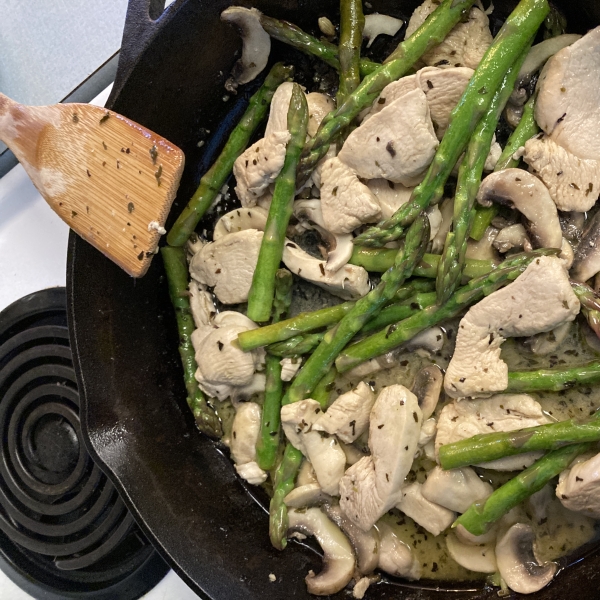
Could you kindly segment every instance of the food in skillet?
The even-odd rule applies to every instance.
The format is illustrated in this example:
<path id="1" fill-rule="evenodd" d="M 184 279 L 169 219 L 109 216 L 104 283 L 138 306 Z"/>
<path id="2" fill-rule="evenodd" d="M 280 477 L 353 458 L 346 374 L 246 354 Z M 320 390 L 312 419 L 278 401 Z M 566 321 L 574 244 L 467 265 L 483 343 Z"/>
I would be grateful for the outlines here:
<path id="1" fill-rule="evenodd" d="M 413 12 L 400 45 L 381 64 L 359 55 L 366 21 L 371 41 L 380 32 L 397 32 L 397 19 L 363 14 L 361 1 L 342 0 L 338 45 L 334 44 L 335 26 L 325 18 L 318 23 L 328 39 L 320 40 L 255 10 L 232 6 L 222 14 L 243 32 L 243 53 L 226 85 L 233 92 L 267 67 L 271 36 L 315 56 L 340 73 L 337 94 L 309 91 L 294 83 L 292 67 L 274 64 L 221 153 L 169 234 L 163 254 L 179 328 L 188 399 L 201 430 L 228 443 L 239 476 L 270 491 L 270 539 L 281 550 L 290 537 L 315 536 L 324 551 L 324 570 L 306 575 L 309 592 L 320 595 L 334 594 L 350 584 L 357 599 L 384 573 L 408 579 L 486 579 L 492 584 L 529 594 L 550 583 L 562 558 L 593 538 L 600 512 L 598 441 L 600 301 L 593 287 L 600 265 L 596 250 L 600 147 L 596 124 L 600 115 L 600 27 L 582 36 L 565 35 L 545 0 L 522 0 L 493 38 L 486 12 L 471 0 L 427 1 Z M 219 201 L 232 172 L 240 207 L 220 215 Z M 210 209 L 219 215 L 213 230 L 201 238 L 193 230 Z M 500 136 L 508 121 L 514 126 L 507 140 Z M 264 118 L 267 126 L 258 140 L 254 135 Z"/>

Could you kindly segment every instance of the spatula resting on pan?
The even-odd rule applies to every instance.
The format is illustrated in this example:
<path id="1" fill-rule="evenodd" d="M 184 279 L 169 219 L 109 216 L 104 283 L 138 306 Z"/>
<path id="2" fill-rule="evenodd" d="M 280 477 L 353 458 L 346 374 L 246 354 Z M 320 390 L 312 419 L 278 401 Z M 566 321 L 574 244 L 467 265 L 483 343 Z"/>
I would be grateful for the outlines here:
<path id="1" fill-rule="evenodd" d="M 85 104 L 63 104 L 35 107 L 20 105 L 0 93 L 0 139 L 11 149 L 49 205 L 73 230 L 135 278 L 144 275 L 156 250 L 169 211 L 177 190 L 184 164 L 183 152 L 167 140 L 132 121 L 107 109 Z"/>

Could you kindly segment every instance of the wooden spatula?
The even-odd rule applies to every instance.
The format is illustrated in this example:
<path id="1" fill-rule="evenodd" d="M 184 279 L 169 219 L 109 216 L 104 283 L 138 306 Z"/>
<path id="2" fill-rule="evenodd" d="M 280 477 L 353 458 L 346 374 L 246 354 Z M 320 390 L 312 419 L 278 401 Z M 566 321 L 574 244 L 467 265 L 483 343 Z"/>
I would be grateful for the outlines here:
<path id="1" fill-rule="evenodd" d="M 51 207 L 73 230 L 134 277 L 145 275 L 155 251 L 179 183 L 184 164 L 183 152 L 167 140 L 125 117 L 106 109 L 85 104 L 63 104 L 36 107 L 24 106 L 0 94 L 0 138 L 15 154 L 39 191 Z"/>

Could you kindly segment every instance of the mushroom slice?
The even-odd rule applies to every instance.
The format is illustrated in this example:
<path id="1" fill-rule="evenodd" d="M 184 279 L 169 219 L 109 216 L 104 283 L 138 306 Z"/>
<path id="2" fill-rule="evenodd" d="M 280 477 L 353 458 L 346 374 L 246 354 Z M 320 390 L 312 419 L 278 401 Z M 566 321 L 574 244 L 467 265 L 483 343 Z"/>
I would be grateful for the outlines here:
<path id="1" fill-rule="evenodd" d="M 567 509 L 579 512 L 595 519 L 600 518 L 600 453 L 587 460 L 575 463 L 571 468 L 561 473 L 556 490 L 556 494 L 560 501 Z"/>
<path id="2" fill-rule="evenodd" d="M 321 236 L 326 244 L 327 256 L 327 261 L 325 267 L 326 272 L 333 273 L 337 271 L 349 261 L 354 248 L 351 234 L 335 234 L 331 232 L 326 228 L 322 213 L 320 200 L 299 200 L 294 203 L 293 210 L 294 214 L 304 227 L 316 230 Z"/>
<path id="3" fill-rule="evenodd" d="M 454 533 L 450 532 L 446 537 L 446 546 L 451 557 L 460 565 L 474 572 L 489 573 L 495 573 L 497 570 L 497 565 L 493 543 L 482 545 L 475 545 L 465 544 L 460 541 Z"/>
<path id="4" fill-rule="evenodd" d="M 213 299 L 210 293 L 205 290 L 203 285 L 197 283 L 196 281 L 192 280 L 189 285 L 190 297 L 190 307 L 196 328 L 209 325 L 212 319 L 216 314 L 216 310 Z"/>
<path id="5" fill-rule="evenodd" d="M 367 531 L 364 531 L 351 522 L 344 514 L 338 505 L 325 504 L 322 509 L 333 522 L 343 531 L 350 541 L 356 554 L 358 571 L 362 574 L 372 573 L 378 565 L 379 558 L 380 542 L 379 534 L 376 528 L 372 528 Z"/>
<path id="6" fill-rule="evenodd" d="M 376 13 L 365 15 L 365 22 L 363 30 L 363 38 L 367 38 L 367 48 L 369 48 L 375 39 L 382 34 L 390 36 L 394 36 L 403 25 L 403 21 L 388 15 Z"/>
<path id="7" fill-rule="evenodd" d="M 587 222 L 583 236 L 575 252 L 573 264 L 571 270 L 571 275 L 574 280 L 581 282 L 585 282 L 600 271 L 600 210 Z"/>
<path id="8" fill-rule="evenodd" d="M 260 231 L 264 231 L 268 215 L 268 211 L 260 207 L 243 208 L 235 209 L 227 213 L 220 217 L 215 226 L 213 233 L 213 241 L 216 241 L 231 233 L 239 232 L 245 230 L 252 229 Z"/>
<path id="9" fill-rule="evenodd" d="M 527 233 L 523 225 L 519 223 L 505 227 L 499 231 L 493 242 L 493 246 L 501 253 L 505 253 L 510 250 L 527 251 L 531 251 L 532 247 L 531 243 L 528 238 Z"/>
<path id="10" fill-rule="evenodd" d="M 456 536 L 459 541 L 465 544 L 478 546 L 485 545 L 496 540 L 498 532 L 498 525 L 496 524 L 492 525 L 488 531 L 481 535 L 477 536 L 470 533 L 461 523 L 453 530 Z"/>
<path id="11" fill-rule="evenodd" d="M 285 496 L 284 501 L 285 505 L 291 508 L 301 508 L 315 506 L 332 500 L 331 496 L 323 492 L 321 486 L 317 483 L 302 485 L 295 488 Z"/>
<path id="12" fill-rule="evenodd" d="M 387 573 L 394 576 L 414 580 L 420 579 L 421 574 L 421 565 L 417 558 L 413 556 L 412 550 L 408 544 L 402 541 L 392 529 L 389 524 L 382 520 L 377 522 L 376 527 L 379 533 L 380 543 L 378 567 Z"/>
<path id="13" fill-rule="evenodd" d="M 356 440 L 369 426 L 369 416 L 375 400 L 375 395 L 369 386 L 361 381 L 355 389 L 341 395 L 330 405 L 326 412 L 322 413 L 313 425 L 313 430 L 326 432 L 336 436 L 348 445 Z"/>
<path id="14" fill-rule="evenodd" d="M 480 240 L 476 241 L 472 239 L 468 239 L 467 249 L 465 255 L 467 259 L 492 261 L 493 263 L 498 264 L 499 262 L 499 256 L 493 245 L 493 243 L 498 233 L 498 229 L 494 227 L 489 226 Z"/>
<path id="15" fill-rule="evenodd" d="M 438 402 L 443 383 L 443 375 L 440 368 L 436 365 L 432 364 L 421 369 L 417 374 L 411 390 L 417 397 L 419 406 L 422 412 L 424 421 L 428 419 L 434 412 Z"/>
<path id="16" fill-rule="evenodd" d="M 334 273 L 327 273 L 325 268 L 326 262 L 313 257 L 304 251 L 291 241 L 286 241 L 283 253 L 283 261 L 291 272 L 321 287 L 334 295 L 346 300 L 355 300 L 365 295 L 370 290 L 368 274 L 364 268 L 353 265 L 347 264 Z"/>
<path id="17" fill-rule="evenodd" d="M 532 352 L 537 355 L 544 356 L 556 351 L 570 333 L 572 324 L 571 322 L 566 322 L 559 326 L 555 329 L 548 332 L 538 334 L 525 340 L 525 344 L 529 345 Z"/>
<path id="18" fill-rule="evenodd" d="M 415 482 L 405 486 L 402 490 L 401 500 L 397 503 L 396 507 L 432 534 L 436 536 L 449 527 L 454 521 L 456 517 L 456 513 L 440 505 L 430 501 L 423 496 L 422 491 L 422 484 Z"/>
<path id="19" fill-rule="evenodd" d="M 355 569 L 355 558 L 349 542 L 340 529 L 318 508 L 310 508 L 302 512 L 292 508 L 288 512 L 288 532 L 298 531 L 305 535 L 312 535 L 317 539 L 323 551 L 323 566 L 321 571 L 317 576 L 310 570 L 305 579 L 309 593 L 322 596 L 336 593 L 343 589 L 351 580 Z"/>
<path id="20" fill-rule="evenodd" d="M 443 331 L 440 327 L 432 327 L 419 333 L 408 342 L 405 346 L 406 350 L 410 351 L 414 351 L 421 356 L 428 357 L 433 354 L 442 350 L 445 340 L 445 335 Z"/>
<path id="21" fill-rule="evenodd" d="M 383 178 L 409 186 L 414 184 L 416 178 L 420 178 L 431 162 L 439 143 L 434 131 L 426 96 L 422 90 L 415 89 L 387 105 L 382 110 L 365 121 L 348 136 L 337 157 L 361 177 L 368 179 Z"/>
<path id="22" fill-rule="evenodd" d="M 313 467 L 308 459 L 304 459 L 300 467 L 296 480 L 296 485 L 298 487 L 314 483 L 318 483 Z"/>
<path id="23" fill-rule="evenodd" d="M 488 296 L 470 309 L 460 322 L 453 356 L 447 369 L 444 384 L 446 393 L 454 398 L 482 395 L 505 390 L 508 384 L 508 368 L 500 356 L 501 346 L 507 337 L 524 337 L 551 330 L 563 323 L 574 320 L 580 309 L 580 304 L 571 287 L 566 270 L 558 257 L 545 256 L 534 260 L 514 282 Z"/>
<path id="24" fill-rule="evenodd" d="M 445 470 L 437 465 L 429 474 L 421 489 L 423 496 L 428 500 L 456 512 L 463 513 L 475 502 L 487 499 L 493 491 L 492 485 L 481 480 L 475 471 L 469 467 Z"/>
<path id="25" fill-rule="evenodd" d="M 557 571 L 557 563 L 549 562 L 540 565 L 535 555 L 535 536 L 531 527 L 521 523 L 517 523 L 508 530 L 497 543 L 495 552 L 499 573 L 510 589 L 518 593 L 529 594 L 538 591 L 547 585 L 553 578 Z"/>
<path id="26" fill-rule="evenodd" d="M 256 9 L 250 9 L 239 6 L 232 6 L 221 12 L 221 20 L 225 21 L 234 25 L 239 29 L 243 45 L 241 58 L 235 63 L 230 77 L 225 84 L 226 91 L 235 93 L 238 86 L 252 81 L 267 66 L 271 46 L 270 37 L 262 27 L 260 23 L 261 12 Z"/>
<path id="27" fill-rule="evenodd" d="M 381 219 L 389 219 L 398 209 L 409 201 L 411 197 L 414 188 L 380 178 L 381 179 L 373 179 L 367 182 L 367 186 L 377 199 L 381 209 Z"/>
<path id="28" fill-rule="evenodd" d="M 500 171 L 491 174 L 484 179 L 479 189 L 477 200 L 483 206 L 490 206 L 494 203 L 518 210 L 526 218 L 526 225 L 532 240 L 534 247 L 555 248 L 561 248 L 562 242 L 562 233 L 556 207 L 547 189 L 541 181 L 533 175 L 520 169 L 513 168 Z"/>

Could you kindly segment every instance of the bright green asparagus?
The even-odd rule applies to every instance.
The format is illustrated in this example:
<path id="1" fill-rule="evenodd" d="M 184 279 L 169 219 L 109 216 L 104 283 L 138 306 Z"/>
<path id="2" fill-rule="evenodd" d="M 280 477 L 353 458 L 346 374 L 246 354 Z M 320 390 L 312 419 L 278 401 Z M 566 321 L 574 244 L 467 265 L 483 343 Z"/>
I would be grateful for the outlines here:
<path id="1" fill-rule="evenodd" d="M 240 334 L 237 341 L 242 350 L 249 351 L 259 347 L 266 346 L 287 340 L 298 335 L 330 326 L 340 321 L 354 306 L 355 302 L 346 302 L 341 304 L 311 312 L 300 314 L 276 324 L 269 325 Z M 416 293 L 432 291 L 431 281 L 415 279 L 399 289 L 393 299 L 394 302 L 400 302 L 409 298 Z M 385 270 L 393 266 L 393 262 Z"/>
<path id="2" fill-rule="evenodd" d="M 344 103 L 324 118 L 315 137 L 310 140 L 303 152 L 299 167 L 298 179 L 301 184 L 306 180 L 320 159 L 326 154 L 330 144 L 353 120 L 365 108 L 370 106 L 385 86 L 403 76 L 418 60 L 426 52 L 443 41 L 446 36 L 473 4 L 475 0 L 444 0 L 417 31 L 397 47 L 398 57 L 378 68 L 365 78 L 354 92 L 350 94 Z M 534 0 L 541 3 L 547 0 Z"/>
<path id="3" fill-rule="evenodd" d="M 264 322 L 269 320 L 271 316 L 275 286 L 275 275 L 281 263 L 287 228 L 292 212 L 296 186 L 296 169 L 307 132 L 308 112 L 306 97 L 298 84 L 293 84 L 287 119 L 288 130 L 291 136 L 288 143 L 283 167 L 277 177 L 263 237 L 248 299 L 247 316 L 255 322 Z"/>
<path id="4" fill-rule="evenodd" d="M 518 167 L 520 161 L 513 158 L 516 151 L 524 145 L 530 139 L 539 133 L 539 128 L 535 120 L 535 105 L 537 94 L 536 92 L 525 105 L 522 117 L 517 127 L 510 136 L 506 145 L 494 169 L 495 172 L 506 169 Z M 470 237 L 476 240 L 480 240 L 496 215 L 498 211 L 498 205 L 494 204 L 488 207 L 476 206 L 476 214 L 471 231 Z"/>
<path id="5" fill-rule="evenodd" d="M 475 465 L 532 451 L 549 450 L 554 450 L 569 444 L 588 442 L 594 442 L 600 440 L 600 414 L 596 414 L 593 418 L 583 421 L 574 419 L 507 432 L 498 432 L 477 435 L 455 442 L 443 445 L 439 448 L 439 457 L 440 465 L 445 469 L 452 469 L 470 465 Z"/>
<path id="6" fill-rule="evenodd" d="M 335 367 L 331 367 L 329 370 L 317 384 L 311 395 L 312 399 L 318 402 L 323 410 L 327 407 L 331 393 L 334 387 L 337 374 Z"/>
<path id="7" fill-rule="evenodd" d="M 488 530 L 490 526 L 513 508 L 541 489 L 550 481 L 568 467 L 576 457 L 589 450 L 593 444 L 581 443 L 553 450 L 492 493 L 485 501 L 472 504 L 468 510 L 456 519 L 452 527 L 461 525 L 473 535 L 482 535 Z"/>
<path id="8" fill-rule="evenodd" d="M 320 40 L 308 34 L 295 25 L 286 21 L 276 19 L 265 15 L 261 15 L 260 20 L 261 24 L 265 30 L 272 38 L 289 45 L 305 53 L 319 58 L 332 67 L 339 71 L 340 65 L 338 54 L 338 47 L 330 42 Z M 368 75 L 382 65 L 366 58 L 360 58 L 360 73 L 363 78 Z"/>
<path id="9" fill-rule="evenodd" d="M 267 353 L 265 361 L 265 392 L 262 412 L 260 433 L 256 448 L 256 462 L 262 470 L 269 471 L 274 467 L 276 459 L 280 436 L 280 412 L 283 393 L 283 383 L 281 377 L 281 365 L 278 357 Z M 292 290 L 293 278 L 290 272 L 284 269 L 279 269 L 276 274 L 276 280 L 272 322 L 277 323 L 286 315 L 292 300 Z"/>
<path id="10" fill-rule="evenodd" d="M 276 549 L 283 550 L 287 544 L 287 540 L 286 536 L 288 527 L 288 523 L 287 508 L 283 500 L 294 487 L 295 479 L 301 463 L 303 456 L 301 452 L 288 443 L 286 447 L 280 463 L 276 470 L 273 487 L 273 495 L 270 502 L 269 515 L 269 532 L 271 543 Z"/>
<path id="11" fill-rule="evenodd" d="M 600 383 L 600 362 L 593 362 L 576 367 L 545 369 L 519 372 L 509 372 L 506 393 L 526 393 L 542 391 L 552 391 L 556 392 L 574 387 Z"/>
<path id="12" fill-rule="evenodd" d="M 253 133 L 266 116 L 273 95 L 279 85 L 290 78 L 294 69 L 277 62 L 272 68 L 261 87 L 251 98 L 247 109 L 237 125 L 232 132 L 223 150 L 215 162 L 203 176 L 199 186 L 171 229 L 167 237 L 168 245 L 179 247 L 184 245 L 202 217 L 211 206 L 217 195 L 231 173 L 235 161 L 245 150 Z"/>
<path id="13" fill-rule="evenodd" d="M 526 268 L 531 261 L 542 255 L 557 255 L 558 249 L 541 249 L 532 252 L 516 255 L 504 261 L 497 269 L 486 275 L 472 280 L 466 285 L 458 289 L 443 306 L 437 305 L 431 306 L 404 320 L 391 325 L 383 330 L 347 347 L 338 357 L 335 364 L 338 371 L 342 373 L 366 361 L 383 354 L 408 341 L 423 330 L 444 320 L 458 315 L 463 310 L 479 301 L 486 296 L 516 279 Z"/>
<path id="14" fill-rule="evenodd" d="M 267 351 L 274 356 L 281 357 L 298 357 L 309 353 L 320 344 L 324 336 L 324 331 L 317 333 L 310 333 L 299 335 L 271 345 L 267 347 Z"/>
<path id="15" fill-rule="evenodd" d="M 403 282 L 412 275 L 415 266 L 422 258 L 426 244 L 429 239 L 430 226 L 426 214 L 422 213 L 413 223 L 408 231 L 403 249 L 399 250 L 395 265 L 383 275 L 380 284 L 357 302 L 335 327 L 328 331 L 321 343 L 299 371 L 283 399 L 283 405 L 308 398 L 319 381 L 332 366 L 339 353 L 369 319 L 373 318 L 386 303 L 393 299 Z"/>
<path id="16" fill-rule="evenodd" d="M 339 72 L 339 85 L 337 97 L 338 105 L 342 104 L 345 100 L 360 84 L 360 53 L 362 41 L 362 34 L 365 22 L 362 6 L 362 0 L 340 0 L 340 21 L 339 58 L 340 67 Z"/>
<path id="17" fill-rule="evenodd" d="M 589 286 L 587 284 L 571 281 L 571 286 L 578 298 L 581 304 L 581 311 L 585 317 L 589 325 L 596 335 L 600 338 L 600 298 L 596 292 Z"/>
<path id="18" fill-rule="evenodd" d="M 189 282 L 187 262 L 184 249 L 166 246 L 161 249 L 161 253 L 166 273 L 170 298 L 174 308 L 179 332 L 179 351 L 184 371 L 184 379 L 188 397 L 188 403 L 193 412 L 198 428 L 208 435 L 219 438 L 222 434 L 220 420 L 202 393 L 195 378 L 197 368 L 194 349 L 190 339 L 195 327 L 190 307 L 188 286 Z"/>
<path id="19" fill-rule="evenodd" d="M 498 88 L 508 69 L 517 59 L 532 39 L 549 10 L 547 0 L 522 0 L 505 22 L 502 28 L 480 62 L 461 99 L 451 115 L 449 126 L 430 166 L 423 182 L 416 187 L 410 201 L 402 206 L 392 217 L 369 229 L 354 240 L 356 244 L 382 247 L 388 242 L 398 239 L 419 212 L 441 199 L 446 181 L 452 170 L 466 147 L 472 132 L 492 102 L 494 91 Z"/>
<path id="20" fill-rule="evenodd" d="M 460 283 L 460 279 L 463 271 L 469 235 L 475 215 L 474 204 L 480 186 L 485 164 L 491 148 L 496 128 L 503 110 L 510 97 L 523 62 L 531 46 L 529 42 L 521 55 L 510 67 L 499 87 L 495 92 L 491 103 L 476 127 L 468 144 L 464 159 L 460 165 L 454 201 L 453 227 L 446 237 L 445 244 L 436 279 L 437 301 L 442 305 L 452 294 Z"/>

